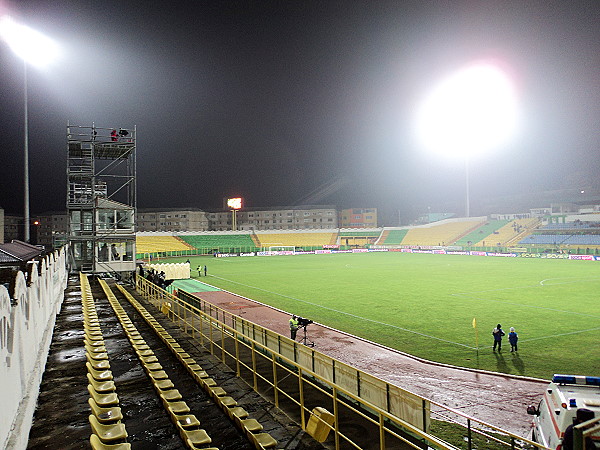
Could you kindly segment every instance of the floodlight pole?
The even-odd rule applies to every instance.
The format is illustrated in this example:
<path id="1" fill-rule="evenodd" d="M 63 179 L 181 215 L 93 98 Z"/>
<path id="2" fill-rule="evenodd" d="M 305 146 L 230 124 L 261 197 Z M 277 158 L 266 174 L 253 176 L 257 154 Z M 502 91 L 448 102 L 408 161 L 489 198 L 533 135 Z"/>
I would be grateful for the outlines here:
<path id="1" fill-rule="evenodd" d="M 27 72 L 27 63 L 25 59 L 23 59 L 24 73 L 24 242 L 30 242 L 30 221 L 29 188 L 29 172 L 28 137 L 28 95 Z"/>
<path id="2" fill-rule="evenodd" d="M 469 159 L 468 155 L 466 156 L 465 157 L 465 162 L 466 184 L 466 218 L 470 217 L 470 195 L 469 174 Z"/>

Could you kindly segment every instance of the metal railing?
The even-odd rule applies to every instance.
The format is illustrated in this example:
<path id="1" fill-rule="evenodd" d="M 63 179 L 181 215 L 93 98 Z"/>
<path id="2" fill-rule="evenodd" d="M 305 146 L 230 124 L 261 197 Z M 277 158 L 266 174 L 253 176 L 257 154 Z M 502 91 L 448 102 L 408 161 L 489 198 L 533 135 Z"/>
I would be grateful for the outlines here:
<path id="1" fill-rule="evenodd" d="M 332 412 L 335 418 L 328 441 L 337 448 L 372 448 L 375 438 L 380 449 L 395 448 L 408 445 L 413 448 L 475 448 L 478 439 L 484 441 L 487 449 L 546 448 L 540 445 L 443 405 L 418 396 L 281 335 L 220 308 L 200 298 L 179 290 L 180 299 L 139 276 L 136 281 L 137 291 L 160 310 L 165 304 L 169 304 L 167 316 L 186 333 L 232 369 L 254 389 L 283 410 L 305 428 L 313 407 L 324 407 Z M 456 447 L 429 433 L 432 419 L 455 424 L 463 435 Z"/>

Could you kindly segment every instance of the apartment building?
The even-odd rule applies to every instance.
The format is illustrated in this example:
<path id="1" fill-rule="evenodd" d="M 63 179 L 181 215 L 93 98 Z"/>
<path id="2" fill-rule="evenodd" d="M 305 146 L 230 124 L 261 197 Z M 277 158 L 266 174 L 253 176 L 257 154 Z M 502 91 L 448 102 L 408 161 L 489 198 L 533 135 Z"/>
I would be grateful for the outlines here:
<path id="1" fill-rule="evenodd" d="M 324 205 L 302 205 L 304 206 L 290 207 L 250 208 L 245 208 L 236 212 L 237 230 L 282 230 L 305 229 L 333 229 L 338 227 L 336 206 Z M 222 231 L 231 230 L 233 221 L 232 211 L 223 210 L 207 213 L 211 231 Z"/>
<path id="2" fill-rule="evenodd" d="M 207 217 L 207 213 L 200 209 L 194 208 L 186 209 L 138 209 L 137 216 L 137 231 L 205 231 L 209 230 L 209 222 Z"/>

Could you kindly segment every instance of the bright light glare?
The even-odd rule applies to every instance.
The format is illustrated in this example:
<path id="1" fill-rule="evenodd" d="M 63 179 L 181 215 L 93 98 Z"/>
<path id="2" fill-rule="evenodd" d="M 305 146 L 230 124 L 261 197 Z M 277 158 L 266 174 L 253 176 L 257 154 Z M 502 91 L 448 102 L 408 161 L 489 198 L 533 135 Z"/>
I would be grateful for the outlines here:
<path id="1" fill-rule="evenodd" d="M 0 36 L 17 55 L 29 64 L 38 67 L 42 67 L 46 65 L 57 57 L 59 51 L 58 46 L 54 41 L 41 33 L 21 24 L 17 23 L 12 17 L 6 15 L 0 18 Z"/>
<path id="2" fill-rule="evenodd" d="M 514 133 L 516 126 L 516 95 L 511 82 L 503 72 L 491 64 L 477 64 L 465 68 L 439 84 L 424 101 L 418 113 L 417 122 L 419 138 L 426 147 L 435 151 L 464 157 L 489 150 L 502 144 Z"/>

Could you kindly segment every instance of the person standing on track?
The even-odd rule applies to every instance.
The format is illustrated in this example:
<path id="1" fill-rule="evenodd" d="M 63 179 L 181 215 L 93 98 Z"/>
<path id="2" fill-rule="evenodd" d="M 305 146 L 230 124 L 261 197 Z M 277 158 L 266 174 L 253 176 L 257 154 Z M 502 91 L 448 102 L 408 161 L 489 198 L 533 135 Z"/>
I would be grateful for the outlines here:
<path id="1" fill-rule="evenodd" d="M 296 336 L 298 328 L 299 323 L 296 316 L 294 314 L 289 321 L 291 339 L 294 340 L 296 339 Z"/>
<path id="2" fill-rule="evenodd" d="M 497 327 L 493 329 L 492 334 L 494 339 L 493 350 L 494 352 L 496 349 L 497 346 L 498 348 L 499 353 L 501 350 L 502 338 L 505 334 L 503 330 L 501 328 L 501 324 L 497 324 Z"/>
<path id="3" fill-rule="evenodd" d="M 204 275 L 206 278 L 207 274 L 207 267 L 208 266 L 204 265 Z"/>

